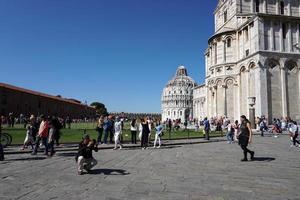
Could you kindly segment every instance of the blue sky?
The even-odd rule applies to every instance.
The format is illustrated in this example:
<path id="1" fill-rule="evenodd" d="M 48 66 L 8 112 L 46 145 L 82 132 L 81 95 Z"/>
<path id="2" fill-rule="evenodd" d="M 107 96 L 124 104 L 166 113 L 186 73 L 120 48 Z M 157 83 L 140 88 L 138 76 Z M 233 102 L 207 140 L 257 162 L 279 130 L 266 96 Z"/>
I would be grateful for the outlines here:
<path id="1" fill-rule="evenodd" d="M 73 98 L 88 102 L 99 101 L 104 103 L 110 111 L 139 112 L 160 112 L 160 104 L 161 92 L 167 81 L 173 77 L 177 67 L 182 64 L 186 66 L 190 75 L 199 83 L 204 82 L 204 52 L 207 47 L 207 40 L 213 33 L 214 26 L 213 11 L 218 1 L 184 0 L 25 0 L 0 0 L 0 82 L 3 82 L 55 95 L 59 94 L 64 97 Z"/>

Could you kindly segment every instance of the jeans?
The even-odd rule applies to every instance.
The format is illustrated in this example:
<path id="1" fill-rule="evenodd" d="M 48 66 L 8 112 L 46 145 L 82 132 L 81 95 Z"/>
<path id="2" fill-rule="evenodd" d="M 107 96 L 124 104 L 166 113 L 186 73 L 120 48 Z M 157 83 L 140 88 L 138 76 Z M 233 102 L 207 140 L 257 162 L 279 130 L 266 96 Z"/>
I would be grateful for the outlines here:
<path id="1" fill-rule="evenodd" d="M 227 139 L 227 140 L 230 144 L 233 140 L 232 139 L 232 132 L 230 131 L 228 131 L 226 135 Z"/>
<path id="2" fill-rule="evenodd" d="M 111 128 L 107 128 L 109 129 L 104 129 L 104 143 L 107 144 L 107 141 L 109 135 L 110 137 L 110 143 L 112 143 L 113 133 Z"/>
<path id="3" fill-rule="evenodd" d="M 97 142 L 100 143 L 102 142 L 102 140 L 103 128 L 98 128 L 97 132 L 98 130 L 98 135 Z"/>
<path id="4" fill-rule="evenodd" d="M 155 147 L 158 139 L 159 148 L 161 145 L 161 136 L 157 134 L 155 134 L 154 149 Z"/>
<path id="5" fill-rule="evenodd" d="M 132 144 L 136 144 L 136 139 L 137 131 L 131 131 L 131 142 Z"/>
<path id="6" fill-rule="evenodd" d="M 41 140 L 42 142 L 43 146 L 44 144 L 45 150 L 45 155 L 48 155 L 48 143 L 47 139 L 48 141 L 47 137 L 43 137 L 37 136 L 34 149 L 32 153 L 34 154 L 38 154 L 37 153 L 39 146 Z"/>
<path id="7" fill-rule="evenodd" d="M 53 156 L 55 152 L 54 149 L 54 140 L 52 141 L 48 144 L 48 151 L 50 151 L 50 155 Z"/>
<path id="8" fill-rule="evenodd" d="M 296 146 L 296 142 L 298 144 L 300 144 L 300 143 L 297 139 L 298 135 L 297 132 L 295 135 L 294 133 L 293 140 L 293 145 Z"/>
<path id="9" fill-rule="evenodd" d="M 77 163 L 78 171 L 81 172 L 84 170 L 82 169 L 91 170 L 96 164 L 97 166 L 97 160 L 93 158 L 84 158 L 83 156 L 79 156 L 78 159 Z"/>

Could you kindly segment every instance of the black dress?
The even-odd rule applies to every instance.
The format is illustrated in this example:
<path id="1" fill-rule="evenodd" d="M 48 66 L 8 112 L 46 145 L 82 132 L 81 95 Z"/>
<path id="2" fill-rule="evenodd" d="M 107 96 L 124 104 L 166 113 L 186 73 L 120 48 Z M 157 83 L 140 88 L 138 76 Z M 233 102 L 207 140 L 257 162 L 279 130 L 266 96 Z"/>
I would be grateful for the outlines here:
<path id="1" fill-rule="evenodd" d="M 148 139 L 150 131 L 149 128 L 149 124 L 147 123 L 143 124 L 145 123 L 142 123 L 142 134 L 141 143 L 141 147 L 147 147 L 148 145 Z"/>

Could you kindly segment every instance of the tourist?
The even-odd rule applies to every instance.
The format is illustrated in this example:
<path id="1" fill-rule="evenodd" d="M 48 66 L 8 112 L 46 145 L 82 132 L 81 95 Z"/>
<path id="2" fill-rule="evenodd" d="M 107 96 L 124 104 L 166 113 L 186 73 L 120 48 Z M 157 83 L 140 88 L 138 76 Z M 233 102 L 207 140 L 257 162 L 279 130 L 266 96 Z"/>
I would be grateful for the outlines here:
<path id="1" fill-rule="evenodd" d="M 53 138 L 56 144 L 56 146 L 60 146 L 60 141 L 59 143 L 60 137 L 60 131 L 63 127 L 63 126 L 60 122 L 58 118 L 53 116 L 51 120 L 52 126 L 54 127 L 54 131 L 53 134 L 54 132 Z M 54 146 L 54 141 L 53 144 Z"/>
<path id="2" fill-rule="evenodd" d="M 227 143 L 230 144 L 233 142 L 233 135 L 234 129 L 231 123 L 230 124 L 230 120 L 227 121 L 227 126 L 224 128 L 227 128 L 227 134 L 226 135 L 227 139 Z"/>
<path id="3" fill-rule="evenodd" d="M 71 129 L 71 123 L 72 121 L 70 117 L 68 116 L 67 115 L 66 121 L 65 121 L 68 126 L 68 129 Z"/>
<path id="4" fill-rule="evenodd" d="M 168 122 L 168 126 L 169 132 L 170 134 L 172 130 L 172 120 L 170 119 L 166 122 Z"/>
<path id="5" fill-rule="evenodd" d="M 252 141 L 252 132 L 251 125 L 249 121 L 246 117 L 247 116 L 242 115 L 241 118 L 240 132 L 239 139 L 239 145 L 240 145 L 242 149 L 244 154 L 244 158 L 240 161 L 248 161 L 247 154 L 248 152 L 251 156 L 251 160 L 255 159 L 254 158 L 254 151 L 250 151 L 247 147 Z"/>
<path id="6" fill-rule="evenodd" d="M 45 150 L 44 155 L 48 155 L 48 145 L 47 141 L 48 135 L 48 123 L 47 118 L 43 115 L 40 117 L 42 121 L 41 122 L 38 133 L 35 143 L 35 145 L 34 149 L 32 153 L 32 155 L 36 155 L 39 147 L 40 141 L 42 141 L 43 146 L 44 144 Z"/>
<path id="7" fill-rule="evenodd" d="M 296 122 L 295 121 L 291 121 L 290 125 L 289 126 L 289 134 L 293 143 L 293 146 L 297 146 L 296 147 L 300 145 L 300 143 L 297 139 L 298 135 L 298 130 L 299 130 Z"/>
<path id="8" fill-rule="evenodd" d="M 83 173 L 83 169 L 87 171 L 87 173 L 90 173 L 90 170 L 97 164 L 97 160 L 93 157 L 93 151 L 97 152 L 98 150 L 98 148 L 95 140 L 90 140 L 90 138 L 88 134 L 85 134 L 83 138 L 83 140 L 79 145 L 79 149 L 75 159 L 77 163 L 78 173 L 78 175 L 82 175 Z"/>
<path id="9" fill-rule="evenodd" d="M 102 136 L 103 132 L 104 128 L 103 130 L 104 122 L 104 118 L 105 117 L 101 116 L 100 117 L 97 124 L 97 129 L 98 135 L 97 139 L 98 145 L 102 144 Z"/>
<path id="10" fill-rule="evenodd" d="M 204 120 L 204 132 L 206 140 L 209 140 L 209 135 L 210 127 L 210 123 L 208 119 L 207 120 L 207 116 Z"/>
<path id="11" fill-rule="evenodd" d="M 114 137 L 115 145 L 113 150 L 116 150 L 117 149 L 117 145 L 119 145 L 119 149 L 122 149 L 123 146 L 122 146 L 120 138 L 122 134 L 122 123 L 119 117 L 116 117 L 116 121 L 114 125 Z"/>
<path id="12" fill-rule="evenodd" d="M 233 125 L 234 131 L 234 138 L 233 136 L 234 141 L 238 141 L 238 138 L 240 126 L 238 121 L 237 119 Z"/>
<path id="13" fill-rule="evenodd" d="M 31 145 L 33 151 L 33 149 L 34 145 L 33 147 L 34 142 L 33 137 L 33 130 L 31 125 L 27 125 L 26 130 L 26 135 L 23 145 L 24 146 L 20 149 L 23 150 L 29 146 L 27 145 Z"/>
<path id="14" fill-rule="evenodd" d="M 140 121 L 139 126 L 139 140 L 142 141 L 142 129 L 143 131 L 142 125 L 143 119 L 141 118 L 138 120 Z"/>
<path id="15" fill-rule="evenodd" d="M 186 119 L 184 122 L 184 131 L 187 131 L 187 126 L 188 124 Z"/>
<path id="16" fill-rule="evenodd" d="M 50 120 L 49 124 L 49 128 L 48 143 L 48 151 L 50 151 L 50 156 L 53 156 L 55 152 L 54 149 L 54 143 L 56 135 L 57 129 L 56 131 L 55 119 L 53 118 L 54 119 Z"/>
<path id="17" fill-rule="evenodd" d="M 147 117 L 147 120 L 149 128 L 148 141 L 148 147 L 151 139 L 151 134 L 153 122 L 151 118 L 149 117 Z"/>
<path id="18" fill-rule="evenodd" d="M 148 145 L 149 131 L 150 133 L 149 126 L 147 119 L 146 117 L 142 122 L 142 132 L 141 147 L 143 149 L 147 149 Z"/>
<path id="19" fill-rule="evenodd" d="M 156 148 L 157 140 L 158 140 L 158 147 L 157 148 L 160 148 L 161 146 L 161 138 L 163 130 L 163 127 L 161 125 L 157 125 L 155 129 L 156 129 L 155 139 L 154 143 L 154 147 L 152 148 Z"/>
<path id="20" fill-rule="evenodd" d="M 131 136 L 131 142 L 132 144 L 136 144 L 137 130 L 136 119 L 133 119 L 130 124 Z"/>
<path id="21" fill-rule="evenodd" d="M 107 143 L 108 136 L 111 136 L 108 134 L 111 134 L 112 130 L 112 125 L 111 116 L 109 116 L 105 118 L 104 121 L 103 127 L 104 131 L 104 144 L 108 144 Z"/>

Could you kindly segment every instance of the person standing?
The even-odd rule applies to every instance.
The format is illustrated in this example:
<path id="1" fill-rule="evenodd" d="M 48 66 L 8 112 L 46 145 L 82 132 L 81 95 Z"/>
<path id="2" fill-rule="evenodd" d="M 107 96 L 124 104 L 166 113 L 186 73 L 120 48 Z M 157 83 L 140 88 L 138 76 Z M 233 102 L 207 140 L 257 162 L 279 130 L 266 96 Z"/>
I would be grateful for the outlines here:
<path id="1" fill-rule="evenodd" d="M 119 117 L 116 117 L 116 121 L 114 125 L 114 130 L 115 128 L 114 135 L 115 145 L 113 150 L 116 150 L 117 149 L 117 145 L 119 145 L 119 149 L 122 149 L 123 146 L 122 146 L 120 138 L 122 134 L 122 122 L 121 122 Z"/>
<path id="2" fill-rule="evenodd" d="M 233 142 L 232 138 L 233 140 L 233 127 L 231 123 L 230 124 L 230 120 L 229 119 L 226 127 L 227 129 L 227 134 L 226 135 L 228 144 L 231 144 Z"/>
<path id="3" fill-rule="evenodd" d="M 104 120 L 103 116 L 100 116 L 99 120 L 98 121 L 97 127 L 98 137 L 97 139 L 98 145 L 102 144 L 102 136 L 103 132 Z"/>
<path id="4" fill-rule="evenodd" d="M 130 125 L 131 135 L 131 142 L 132 144 L 136 144 L 136 139 L 137 135 L 136 137 L 137 133 L 137 128 L 136 119 L 133 119 L 130 124 L 131 126 Z"/>
<path id="5" fill-rule="evenodd" d="M 155 139 L 154 143 L 154 147 L 152 148 L 156 148 L 156 146 L 157 141 L 158 139 L 158 144 L 159 146 L 157 148 L 160 148 L 161 146 L 161 139 L 163 128 L 161 125 L 157 125 L 155 129 L 156 129 Z"/>
<path id="6" fill-rule="evenodd" d="M 47 118 L 43 115 L 40 117 L 42 121 L 41 122 L 39 129 L 37 138 L 36 138 L 34 150 L 33 149 L 32 155 L 36 155 L 39 147 L 40 141 L 42 141 L 43 146 L 44 144 L 45 150 L 44 155 L 48 155 L 48 145 L 47 141 L 48 135 L 48 127 L 49 129 Z"/>
<path id="7" fill-rule="evenodd" d="M 110 121 L 111 116 L 109 116 L 105 118 L 104 121 L 103 127 L 104 129 L 104 144 L 107 144 L 108 137 L 109 135 L 112 131 L 111 132 L 112 127 L 111 120 Z"/>
<path id="8" fill-rule="evenodd" d="M 239 128 L 240 126 L 238 120 L 236 120 L 233 126 L 234 130 L 234 141 L 238 141 L 238 138 L 237 140 L 239 133 Z"/>
<path id="9" fill-rule="evenodd" d="M 147 121 L 147 118 L 145 118 L 144 120 L 143 118 L 142 125 L 142 134 L 141 147 L 142 149 L 146 149 L 148 145 L 148 140 L 150 131 L 149 129 L 149 125 Z"/>
<path id="10" fill-rule="evenodd" d="M 56 133 L 57 131 L 55 123 L 56 123 L 55 120 L 55 118 L 51 119 L 53 120 L 50 120 L 49 124 L 49 128 L 48 143 L 48 148 L 50 152 L 50 156 L 53 156 L 55 152 L 54 150 L 54 146 L 55 138 L 57 133 Z"/>
<path id="11" fill-rule="evenodd" d="M 209 135 L 210 127 L 210 123 L 208 119 L 207 120 L 207 116 L 204 120 L 204 127 L 205 139 L 208 140 L 209 140 Z"/>
<path id="12" fill-rule="evenodd" d="M 250 156 L 251 160 L 254 160 L 254 156 L 255 152 L 248 149 L 247 147 L 252 141 L 252 132 L 251 125 L 249 121 L 244 114 L 243 116 L 242 114 L 241 119 L 240 131 L 239 140 L 239 144 L 241 147 L 243 151 L 244 157 L 241 161 L 248 161 L 247 154 L 249 153 L 251 157 Z"/>

